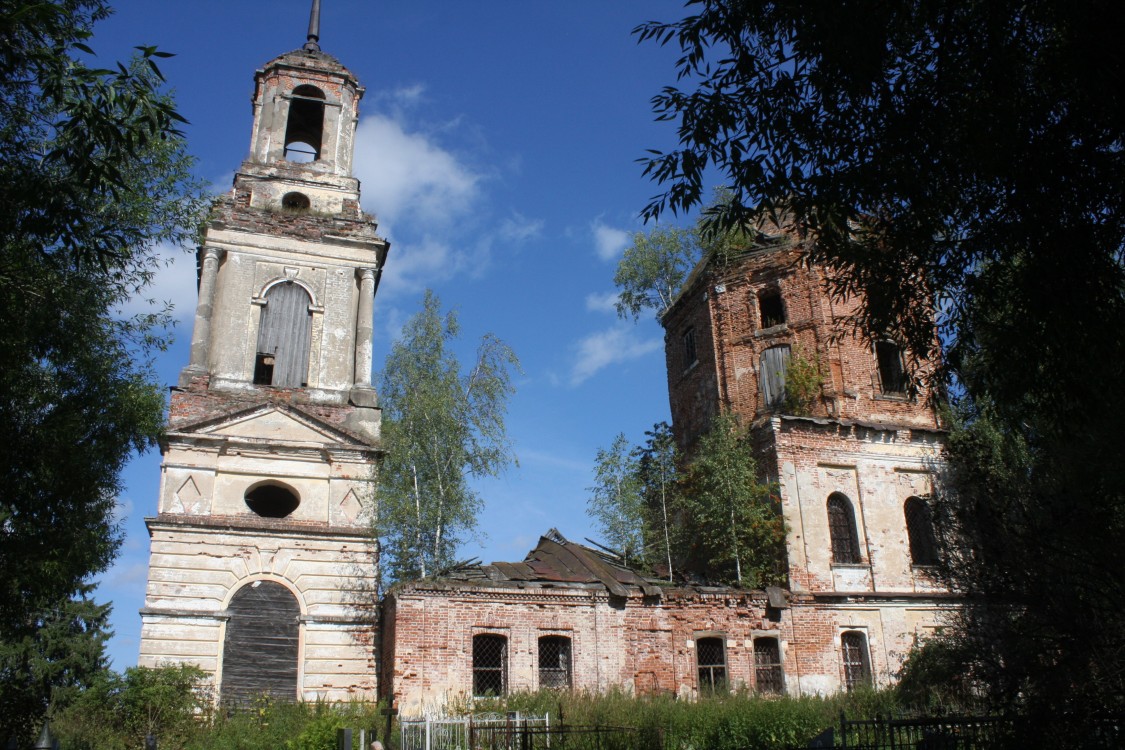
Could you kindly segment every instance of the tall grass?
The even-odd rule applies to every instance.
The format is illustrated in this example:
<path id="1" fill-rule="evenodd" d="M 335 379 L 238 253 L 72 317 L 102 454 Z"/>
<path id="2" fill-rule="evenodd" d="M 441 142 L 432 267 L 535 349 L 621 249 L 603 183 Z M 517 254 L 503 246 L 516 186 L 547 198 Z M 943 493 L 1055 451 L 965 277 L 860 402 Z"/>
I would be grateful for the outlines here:
<path id="1" fill-rule="evenodd" d="M 605 733 L 556 735 L 551 747 L 560 750 L 776 750 L 799 746 L 829 727 L 838 725 L 841 710 L 854 719 L 901 713 L 891 691 L 867 691 L 829 697 L 762 697 L 749 693 L 718 695 L 694 701 L 663 697 L 636 697 L 617 690 L 606 693 L 544 691 L 535 693 L 518 693 L 499 699 L 465 701 L 446 707 L 450 714 L 518 711 L 524 714 L 550 714 L 552 727 L 622 729 Z M 338 728 L 378 730 L 378 736 L 390 750 L 398 747 L 398 727 L 386 738 L 386 717 L 380 705 L 359 703 L 280 703 L 263 700 L 237 711 L 184 703 L 178 711 L 161 711 L 161 720 L 150 726 L 156 733 L 159 750 L 335 750 Z M 66 750 L 139 750 L 146 730 L 129 721 L 121 721 L 121 706 L 108 699 L 96 705 L 75 706 L 54 725 Z M 137 704 L 138 714 L 152 715 L 153 706 Z M 358 730 L 353 737 L 353 750 L 367 750 L 358 746 Z M 183 703 L 159 699 L 168 705 Z"/>

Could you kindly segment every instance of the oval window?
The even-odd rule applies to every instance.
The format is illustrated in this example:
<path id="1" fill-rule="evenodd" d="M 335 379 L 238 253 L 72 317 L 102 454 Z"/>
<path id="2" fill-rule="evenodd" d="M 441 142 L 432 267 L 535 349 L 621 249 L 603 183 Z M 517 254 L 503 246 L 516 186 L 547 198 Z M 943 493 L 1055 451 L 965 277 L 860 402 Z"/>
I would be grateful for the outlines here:
<path id="1" fill-rule="evenodd" d="M 290 515 L 299 506 L 300 500 L 296 492 L 287 486 L 275 483 L 266 483 L 253 486 L 247 491 L 244 497 L 246 504 L 252 512 L 262 517 L 269 518 L 284 518 Z"/>
<path id="2" fill-rule="evenodd" d="M 297 192 L 289 192 L 284 195 L 282 199 L 282 207 L 287 210 L 298 211 L 310 209 L 310 199 L 304 194 Z"/>

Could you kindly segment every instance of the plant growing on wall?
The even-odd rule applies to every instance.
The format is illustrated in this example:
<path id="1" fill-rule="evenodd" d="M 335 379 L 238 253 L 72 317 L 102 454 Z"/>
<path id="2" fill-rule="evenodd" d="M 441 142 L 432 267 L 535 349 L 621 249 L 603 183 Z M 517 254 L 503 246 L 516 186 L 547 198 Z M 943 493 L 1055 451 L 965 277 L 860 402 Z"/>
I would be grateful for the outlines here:
<path id="1" fill-rule="evenodd" d="M 802 348 L 797 347 L 790 357 L 785 376 L 785 393 L 783 409 L 786 414 L 797 416 L 808 416 L 820 395 L 823 382 L 819 354 L 810 360 L 805 354 Z"/>
<path id="2" fill-rule="evenodd" d="M 387 454 L 379 472 L 376 495 L 375 535 L 380 539 L 383 569 L 392 580 L 410 580 L 433 574 L 454 563 L 459 542 L 474 531 L 482 500 L 469 483 L 470 478 L 496 476 L 515 460 L 504 424 L 508 398 L 514 391 L 510 375 L 519 369 L 519 360 L 509 347 L 491 334 L 482 337 L 471 366 L 466 372 L 447 345 L 460 335 L 456 313 L 441 314 L 439 298 L 427 290 L 421 311 L 404 326 L 402 338 L 393 345 L 382 374 L 383 444 Z"/>

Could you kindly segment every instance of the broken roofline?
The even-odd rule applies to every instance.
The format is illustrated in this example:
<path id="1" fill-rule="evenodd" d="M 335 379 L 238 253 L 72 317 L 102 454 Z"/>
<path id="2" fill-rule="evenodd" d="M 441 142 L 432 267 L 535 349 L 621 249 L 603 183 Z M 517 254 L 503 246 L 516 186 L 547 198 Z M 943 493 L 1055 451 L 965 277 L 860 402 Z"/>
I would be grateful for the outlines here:
<path id="1" fill-rule="evenodd" d="M 661 599 L 700 595 L 716 595 L 768 601 L 768 606 L 778 609 L 788 607 L 784 590 L 779 587 L 768 587 L 764 589 L 743 589 L 722 585 L 671 584 L 666 581 L 646 576 L 620 563 L 610 555 L 567 539 L 555 528 L 539 538 L 537 546 L 519 563 L 502 562 L 462 564 L 426 579 L 402 584 L 397 590 L 413 592 L 476 589 L 519 589 L 526 593 L 532 586 L 553 594 L 563 590 L 595 592 L 607 591 L 610 597 L 625 598 L 637 597 Z"/>

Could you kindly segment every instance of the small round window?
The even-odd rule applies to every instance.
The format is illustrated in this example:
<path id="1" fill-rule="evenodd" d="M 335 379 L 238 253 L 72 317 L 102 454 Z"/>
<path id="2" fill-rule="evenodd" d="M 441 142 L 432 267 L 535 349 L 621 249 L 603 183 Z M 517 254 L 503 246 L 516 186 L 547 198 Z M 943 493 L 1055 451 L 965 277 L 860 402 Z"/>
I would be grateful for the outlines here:
<path id="1" fill-rule="evenodd" d="M 310 208 L 310 199 L 304 194 L 297 192 L 289 192 L 284 195 L 282 199 L 282 205 L 285 210 L 302 211 Z"/>
<path id="2" fill-rule="evenodd" d="M 253 486 L 245 493 L 245 501 L 250 510 L 260 516 L 268 518 L 283 518 L 289 516 L 299 506 L 300 500 L 296 492 L 285 485 L 274 483 L 266 483 Z"/>

